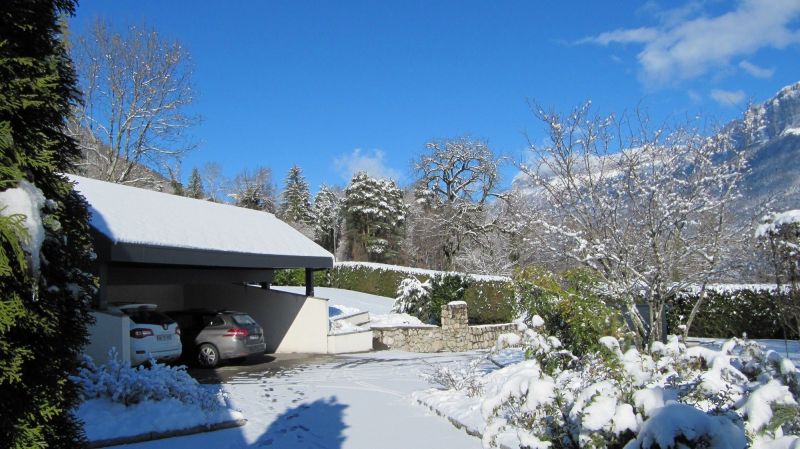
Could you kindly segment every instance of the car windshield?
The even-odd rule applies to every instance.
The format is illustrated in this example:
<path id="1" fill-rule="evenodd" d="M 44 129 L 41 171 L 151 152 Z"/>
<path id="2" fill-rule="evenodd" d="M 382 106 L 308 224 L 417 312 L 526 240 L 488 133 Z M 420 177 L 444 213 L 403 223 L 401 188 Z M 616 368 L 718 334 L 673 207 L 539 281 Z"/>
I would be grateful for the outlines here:
<path id="1" fill-rule="evenodd" d="M 243 314 L 235 314 L 237 315 L 233 315 L 233 319 L 236 323 L 238 325 L 242 326 L 249 325 L 253 325 L 257 324 L 249 315 Z"/>
<path id="2" fill-rule="evenodd" d="M 138 324 L 151 324 L 155 325 L 172 324 L 174 320 L 163 313 L 152 310 L 127 310 L 126 314 L 130 316 L 133 321 Z"/>

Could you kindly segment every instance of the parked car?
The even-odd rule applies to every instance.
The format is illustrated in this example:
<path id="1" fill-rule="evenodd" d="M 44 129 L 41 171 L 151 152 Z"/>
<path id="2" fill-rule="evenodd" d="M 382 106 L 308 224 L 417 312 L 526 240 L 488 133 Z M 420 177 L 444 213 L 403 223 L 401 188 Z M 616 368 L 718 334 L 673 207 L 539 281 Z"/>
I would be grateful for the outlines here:
<path id="1" fill-rule="evenodd" d="M 212 368 L 218 365 L 222 360 L 243 359 L 253 354 L 262 353 L 266 350 L 262 327 L 251 317 L 245 313 L 228 310 L 192 309 L 166 312 L 170 317 L 176 320 L 182 330 L 181 338 L 183 343 L 184 351 L 183 355 L 184 359 L 193 361 L 203 367 Z"/>
<path id="2" fill-rule="evenodd" d="M 111 304 L 111 309 L 128 315 L 130 319 L 131 365 L 135 366 L 146 362 L 151 358 L 162 363 L 179 359 L 182 352 L 181 331 L 176 321 L 165 314 L 156 310 L 157 306 L 153 304 L 123 303 Z"/>

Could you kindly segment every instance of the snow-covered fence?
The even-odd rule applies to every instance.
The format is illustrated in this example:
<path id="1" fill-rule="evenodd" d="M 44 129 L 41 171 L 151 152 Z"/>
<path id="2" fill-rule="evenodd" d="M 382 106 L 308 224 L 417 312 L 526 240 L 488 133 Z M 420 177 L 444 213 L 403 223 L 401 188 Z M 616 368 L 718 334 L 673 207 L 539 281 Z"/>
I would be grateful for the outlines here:
<path id="1" fill-rule="evenodd" d="M 517 326 L 511 323 L 503 324 L 472 326 L 468 325 L 468 308 L 466 303 L 462 301 L 456 301 L 442 306 L 442 326 L 392 327 L 381 327 L 373 326 L 373 345 L 375 349 L 393 349 L 414 352 L 464 351 L 479 349 L 487 349 L 493 347 L 499 335 L 506 333 L 518 333 Z"/>

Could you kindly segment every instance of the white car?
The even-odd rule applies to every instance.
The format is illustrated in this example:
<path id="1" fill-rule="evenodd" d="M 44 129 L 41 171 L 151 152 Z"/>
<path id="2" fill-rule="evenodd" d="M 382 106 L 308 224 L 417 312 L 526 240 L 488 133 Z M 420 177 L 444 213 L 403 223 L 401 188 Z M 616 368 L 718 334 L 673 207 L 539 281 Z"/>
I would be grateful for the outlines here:
<path id="1" fill-rule="evenodd" d="M 177 360 L 181 356 L 182 348 L 179 325 L 174 320 L 165 314 L 156 310 L 157 306 L 153 304 L 143 304 L 131 303 L 114 305 L 114 308 L 130 317 L 131 366 L 135 366 L 146 362 L 152 358 L 160 362 L 164 362 Z"/>

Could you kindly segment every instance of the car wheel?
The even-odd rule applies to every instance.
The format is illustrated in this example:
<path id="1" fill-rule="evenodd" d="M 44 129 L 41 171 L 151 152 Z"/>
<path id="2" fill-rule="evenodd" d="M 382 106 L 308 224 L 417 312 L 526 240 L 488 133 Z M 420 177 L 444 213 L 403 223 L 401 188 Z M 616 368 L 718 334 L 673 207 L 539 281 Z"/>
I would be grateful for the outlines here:
<path id="1" fill-rule="evenodd" d="M 219 353 L 217 349 L 214 345 L 207 343 L 201 345 L 198 349 L 197 357 L 197 361 L 199 365 L 205 368 L 213 368 L 217 366 L 219 362 Z"/>

